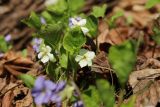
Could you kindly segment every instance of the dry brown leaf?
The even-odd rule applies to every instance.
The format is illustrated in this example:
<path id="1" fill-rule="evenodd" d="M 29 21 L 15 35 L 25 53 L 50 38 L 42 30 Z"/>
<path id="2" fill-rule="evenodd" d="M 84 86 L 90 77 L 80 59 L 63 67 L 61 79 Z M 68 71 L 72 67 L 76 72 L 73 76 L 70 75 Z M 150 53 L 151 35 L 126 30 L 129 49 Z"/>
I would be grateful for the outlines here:
<path id="1" fill-rule="evenodd" d="M 6 80 L 7 82 L 6 78 L 0 78 L 0 93 L 1 93 L 3 89 L 7 84 Z"/>
<path id="2" fill-rule="evenodd" d="M 34 64 L 32 60 L 31 59 L 22 57 L 20 53 L 16 52 L 9 51 L 11 52 L 7 52 L 4 56 L 3 59 L 0 60 L 0 65 L 1 63 L 0 68 L 0 74 L 2 75 L 6 73 L 6 71 L 7 71 L 13 75 L 17 76 L 18 75 L 23 74 L 21 73 L 25 73 L 30 70 L 31 70 L 33 64 Z"/>
<path id="3" fill-rule="evenodd" d="M 20 98 L 22 99 L 14 100 L 13 103 L 15 106 L 16 107 L 32 107 L 33 100 L 31 94 L 30 90 L 27 88 L 23 86 L 18 86 L 20 87 L 16 87 L 13 92 L 14 93 L 14 97 L 17 97 L 23 94 L 24 97 Z"/>
<path id="4" fill-rule="evenodd" d="M 136 95 L 138 96 L 136 100 L 136 106 L 134 107 L 158 107 L 156 106 L 159 101 L 160 103 L 160 80 L 156 81 L 147 88 L 140 93 Z"/>
<path id="5" fill-rule="evenodd" d="M 160 69 L 145 69 L 141 70 L 132 72 L 130 76 L 129 77 L 129 83 L 132 87 L 134 95 L 135 94 L 137 94 L 138 98 L 137 96 L 136 103 L 136 107 L 149 107 L 147 106 L 155 107 L 160 100 L 160 82 L 159 78 L 158 80 L 156 79 L 160 77 Z"/>
<path id="6" fill-rule="evenodd" d="M 110 66 L 108 61 L 107 58 L 106 53 L 105 52 L 101 52 L 94 58 L 93 62 L 92 71 L 100 73 L 108 73 L 109 71 Z M 108 67 L 108 71 L 107 69 Z"/>
<path id="7" fill-rule="evenodd" d="M 129 83 L 133 89 L 133 93 L 135 93 L 142 90 L 149 85 L 150 85 L 150 83 L 154 81 L 154 79 L 160 76 L 160 69 L 142 69 L 144 70 L 135 71 L 130 74 L 129 79 Z"/>
<path id="8" fill-rule="evenodd" d="M 14 92 L 10 91 L 8 92 L 4 95 L 4 96 L 2 100 L 2 107 L 12 107 L 12 105 L 13 93 Z"/>

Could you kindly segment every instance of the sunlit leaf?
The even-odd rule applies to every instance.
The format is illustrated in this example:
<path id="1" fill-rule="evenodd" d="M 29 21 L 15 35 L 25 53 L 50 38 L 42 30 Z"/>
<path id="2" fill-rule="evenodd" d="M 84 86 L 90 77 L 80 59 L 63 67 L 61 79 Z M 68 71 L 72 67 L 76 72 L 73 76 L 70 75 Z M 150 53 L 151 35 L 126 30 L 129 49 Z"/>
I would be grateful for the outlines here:
<path id="1" fill-rule="evenodd" d="M 67 9 L 68 8 L 66 0 L 57 0 L 59 1 L 55 4 L 48 6 L 47 9 L 48 11 L 58 14 L 64 14 L 64 13 Z"/>
<path id="2" fill-rule="evenodd" d="M 135 107 L 135 103 L 136 97 L 135 96 L 131 96 L 133 97 L 129 98 L 127 103 L 120 104 L 122 105 L 119 107 Z"/>
<path id="3" fill-rule="evenodd" d="M 97 87 L 100 97 L 104 104 L 104 107 L 113 107 L 115 102 L 114 91 L 113 87 L 111 87 L 109 83 L 107 81 L 103 80 L 98 80 L 96 83 Z"/>
<path id="4" fill-rule="evenodd" d="M 57 46 L 62 37 L 63 32 L 62 28 L 63 30 L 63 24 L 61 23 L 57 23 L 59 24 L 49 24 L 43 28 L 42 29 L 38 34 L 38 36 L 39 36 L 45 40 L 43 41 L 47 44 L 49 44 L 55 47 Z"/>
<path id="5" fill-rule="evenodd" d="M 155 42 L 159 45 L 160 45 L 160 29 L 156 27 L 155 26 L 153 30 L 154 34 L 152 37 Z"/>
<path id="6" fill-rule="evenodd" d="M 23 22 L 29 26 L 29 27 L 37 29 L 40 29 L 41 25 L 40 19 L 38 15 L 34 12 L 31 12 L 31 14 L 29 18 L 21 21 Z"/>
<path id="7" fill-rule="evenodd" d="M 135 48 L 136 46 L 134 41 L 127 41 L 123 43 L 124 44 L 112 46 L 109 50 L 109 61 L 111 64 L 117 75 L 120 82 L 123 87 L 128 79 L 128 77 L 131 72 L 132 71 L 136 61 L 136 48 Z"/>
<path id="8" fill-rule="evenodd" d="M 108 23 L 110 27 L 110 28 L 114 28 L 116 25 L 115 26 L 115 21 L 120 17 L 124 15 L 123 11 L 116 11 L 118 12 L 114 13 L 113 17 L 112 15 L 110 19 L 109 17 Z"/>
<path id="9" fill-rule="evenodd" d="M 68 54 L 62 47 L 61 52 L 61 54 L 59 60 L 59 64 L 60 62 L 61 67 L 66 68 L 67 68 L 68 64 Z"/>
<path id="10" fill-rule="evenodd" d="M 82 96 L 84 103 L 85 107 L 99 107 L 99 106 L 101 102 L 100 97 L 98 93 L 98 92 L 95 87 L 91 86 L 90 86 L 88 90 L 85 91 L 82 95 Z"/>
<path id="11" fill-rule="evenodd" d="M 6 52 L 10 49 L 9 48 L 6 41 L 5 40 L 4 36 L 1 35 L 0 38 L 0 51 L 2 52 Z"/>
<path id="12" fill-rule="evenodd" d="M 145 6 L 147 7 L 145 8 L 151 8 L 157 4 L 160 3 L 160 0 L 148 0 Z"/>
<path id="13" fill-rule="evenodd" d="M 87 22 L 86 26 L 89 30 L 89 34 L 91 34 L 87 36 L 92 37 L 96 37 L 98 32 L 98 22 L 97 18 L 96 18 L 92 15 L 87 17 Z"/>
<path id="14" fill-rule="evenodd" d="M 95 16 L 96 18 L 100 17 L 104 17 L 106 11 L 107 5 L 105 4 L 100 7 L 101 6 L 94 6 L 91 14 Z"/>
<path id="15" fill-rule="evenodd" d="M 68 0 L 69 2 L 68 1 L 69 8 L 72 12 L 76 12 L 80 11 L 80 9 L 84 6 L 85 2 L 85 0 Z"/>
<path id="16" fill-rule="evenodd" d="M 63 40 L 63 45 L 66 50 L 71 52 L 72 53 L 75 51 L 77 51 L 85 44 L 86 40 L 86 38 L 80 28 L 76 27 L 78 28 L 75 28 L 71 30 L 68 32 L 66 32 L 66 33 Z"/>
<path id="17" fill-rule="evenodd" d="M 23 74 L 18 76 L 24 83 L 28 88 L 33 88 L 35 80 L 36 79 L 32 76 L 27 74 Z"/>

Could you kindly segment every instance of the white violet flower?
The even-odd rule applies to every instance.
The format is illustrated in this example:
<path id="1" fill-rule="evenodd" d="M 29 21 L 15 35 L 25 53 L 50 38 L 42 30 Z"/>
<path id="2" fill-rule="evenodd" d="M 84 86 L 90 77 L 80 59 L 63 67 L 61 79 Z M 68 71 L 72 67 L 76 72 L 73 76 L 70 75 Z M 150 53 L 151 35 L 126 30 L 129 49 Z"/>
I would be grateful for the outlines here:
<path id="1" fill-rule="evenodd" d="M 55 56 L 54 58 L 53 54 L 51 54 L 51 47 L 47 45 L 43 44 L 42 46 L 41 44 L 39 51 L 40 51 L 38 55 L 38 57 L 41 61 L 41 62 L 45 63 L 49 61 L 50 59 L 50 61 L 54 61 L 55 60 Z"/>
<path id="2" fill-rule="evenodd" d="M 47 6 L 55 4 L 59 1 L 57 0 L 46 0 L 45 2 L 45 6 Z"/>
<path id="3" fill-rule="evenodd" d="M 81 49 L 79 53 L 80 54 L 76 56 L 75 61 L 79 63 L 80 67 L 82 68 L 88 65 L 88 66 L 92 66 L 92 61 L 94 58 L 95 57 L 95 53 L 93 51 L 89 51 L 85 49 Z"/>
<path id="4" fill-rule="evenodd" d="M 85 26 L 87 22 L 87 20 L 85 19 L 80 18 L 82 17 L 77 17 L 75 18 L 70 18 L 69 20 L 69 24 L 70 28 L 75 28 L 76 26 L 80 26 L 83 33 L 86 34 L 89 32 L 89 29 L 86 27 Z"/>

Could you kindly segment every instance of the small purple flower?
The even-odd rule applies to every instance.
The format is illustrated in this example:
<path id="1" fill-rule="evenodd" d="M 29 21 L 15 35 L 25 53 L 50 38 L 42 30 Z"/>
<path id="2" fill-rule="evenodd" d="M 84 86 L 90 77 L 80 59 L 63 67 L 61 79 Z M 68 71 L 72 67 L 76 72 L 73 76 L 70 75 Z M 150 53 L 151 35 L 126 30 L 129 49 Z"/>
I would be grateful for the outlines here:
<path id="1" fill-rule="evenodd" d="M 46 20 L 42 17 L 40 17 L 40 20 L 42 24 L 46 24 Z"/>
<path id="2" fill-rule="evenodd" d="M 8 42 L 11 40 L 11 34 L 7 34 L 5 37 L 5 41 Z"/>
<path id="3" fill-rule="evenodd" d="M 38 53 L 39 51 L 39 47 L 42 42 L 42 39 L 40 38 L 34 38 L 33 41 L 33 47 L 34 51 Z"/>
<path id="4" fill-rule="evenodd" d="M 58 82 L 57 85 L 56 92 L 58 92 L 64 89 L 66 82 L 62 81 L 60 82 Z"/>
<path id="5" fill-rule="evenodd" d="M 49 80 L 47 80 L 42 76 L 41 76 L 37 78 L 35 82 L 35 84 L 32 90 L 32 95 L 34 98 L 35 103 L 38 105 L 46 104 L 50 102 L 56 103 L 57 107 L 60 107 L 61 103 L 61 97 L 59 96 L 59 92 L 62 91 L 65 87 L 65 83 L 63 86 L 63 88 L 62 90 L 59 89 L 59 87 L 62 87 L 62 85 L 61 84 L 57 84 Z"/>
<path id="6" fill-rule="evenodd" d="M 84 106 L 82 101 L 78 101 L 74 103 L 73 107 L 84 107 Z"/>
<path id="7" fill-rule="evenodd" d="M 74 18 L 69 18 L 69 26 L 70 28 L 74 28 L 79 26 L 84 34 L 85 36 L 89 31 L 89 30 L 86 26 L 87 20 L 85 19 L 80 18 L 82 17 L 76 17 Z"/>
<path id="8" fill-rule="evenodd" d="M 1 59 L 4 55 L 5 54 L 0 52 L 0 57 Z"/>
<path id="9" fill-rule="evenodd" d="M 82 19 L 81 17 L 77 17 L 75 18 L 69 18 L 69 25 L 72 29 L 74 27 L 76 23 L 80 22 Z"/>

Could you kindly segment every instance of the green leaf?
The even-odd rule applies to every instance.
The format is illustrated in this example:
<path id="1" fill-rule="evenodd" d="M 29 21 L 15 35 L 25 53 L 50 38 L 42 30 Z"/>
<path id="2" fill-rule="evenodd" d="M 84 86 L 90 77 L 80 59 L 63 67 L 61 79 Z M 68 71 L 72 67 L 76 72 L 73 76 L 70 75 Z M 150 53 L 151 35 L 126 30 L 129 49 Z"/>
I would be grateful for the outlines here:
<path id="1" fill-rule="evenodd" d="M 23 57 L 27 57 L 27 49 L 23 49 L 21 53 Z"/>
<path id="2" fill-rule="evenodd" d="M 71 11 L 75 12 L 79 12 L 80 9 L 84 6 L 85 2 L 85 0 L 67 0 L 69 1 L 68 4 L 70 6 L 68 6 Z"/>
<path id="3" fill-rule="evenodd" d="M 126 103 L 121 104 L 121 106 L 119 107 L 135 107 L 135 103 L 136 97 L 135 96 L 131 96 L 133 97 L 129 98 L 128 102 Z"/>
<path id="4" fill-rule="evenodd" d="M 47 9 L 48 11 L 59 14 L 64 14 L 64 13 L 67 9 L 68 8 L 66 0 L 58 0 L 58 2 L 56 4 L 48 6 Z"/>
<path id="5" fill-rule="evenodd" d="M 107 81 L 103 80 L 98 80 L 96 83 L 97 87 L 100 97 L 102 100 L 104 104 L 104 107 L 113 107 L 115 102 L 114 88 L 110 86 L 110 85 Z"/>
<path id="6" fill-rule="evenodd" d="M 154 27 L 153 29 L 154 35 L 153 34 L 152 38 L 158 45 L 160 45 L 160 29 L 158 27 Z"/>
<path id="7" fill-rule="evenodd" d="M 79 27 L 72 29 L 68 32 L 66 32 L 66 33 L 63 40 L 63 47 L 68 51 L 72 53 L 74 53 L 74 51 L 78 51 L 86 42 L 86 38 L 83 33 Z"/>
<path id="8" fill-rule="evenodd" d="M 53 17 L 48 11 L 43 11 L 45 12 L 41 12 L 43 13 L 41 14 L 43 18 L 44 16 L 44 20 L 45 19 L 47 23 L 56 23 L 56 22 L 53 18 Z"/>
<path id="9" fill-rule="evenodd" d="M 112 46 L 109 50 L 109 61 L 111 64 L 117 75 L 120 82 L 123 87 L 128 79 L 128 77 L 131 71 L 132 71 L 136 61 L 136 48 L 135 48 L 136 46 L 134 41 L 127 41 L 123 43 L 124 44 Z"/>
<path id="10" fill-rule="evenodd" d="M 55 81 L 57 81 L 59 78 L 61 71 L 61 67 L 60 67 L 54 63 L 50 62 L 49 62 L 46 68 L 46 72 L 50 77 L 52 79 Z"/>
<path id="11" fill-rule="evenodd" d="M 91 14 L 95 16 L 96 18 L 100 17 L 104 17 L 106 11 L 107 5 L 105 3 L 104 5 L 100 7 L 101 6 L 94 6 Z"/>
<path id="12" fill-rule="evenodd" d="M 100 103 L 101 103 L 99 94 L 98 93 L 98 92 L 95 87 L 91 86 L 90 86 L 88 90 L 85 91 L 82 95 L 82 97 L 85 107 L 99 107 Z"/>
<path id="13" fill-rule="evenodd" d="M 59 62 L 61 66 L 62 67 L 66 69 L 68 66 L 68 54 L 62 47 L 61 51 L 61 55 L 59 59 Z"/>
<path id="14" fill-rule="evenodd" d="M 92 15 L 90 16 L 88 16 L 87 19 L 86 27 L 89 29 L 89 34 L 91 34 L 86 36 L 92 37 L 92 38 L 97 36 L 98 30 L 98 22 L 97 18 Z"/>
<path id="15" fill-rule="evenodd" d="M 115 21 L 120 17 L 124 15 L 124 12 L 122 11 L 117 11 L 110 19 L 109 17 L 108 23 L 110 27 L 110 28 L 114 28 L 116 25 L 115 26 Z"/>
<path id="16" fill-rule="evenodd" d="M 69 85 L 67 85 L 64 90 L 60 92 L 60 95 L 62 99 L 67 99 L 65 98 L 70 99 L 72 96 L 74 91 L 74 87 Z"/>
<path id="17" fill-rule="evenodd" d="M 35 80 L 36 79 L 32 76 L 27 74 L 21 74 L 23 75 L 19 75 L 18 78 L 20 78 L 28 88 L 33 88 Z"/>
<path id="18" fill-rule="evenodd" d="M 150 8 L 151 8 L 157 4 L 160 3 L 160 0 L 148 0 L 145 6 L 145 7 L 149 9 Z"/>
<path id="19" fill-rule="evenodd" d="M 39 29 L 41 28 L 41 24 L 40 19 L 36 13 L 35 12 L 31 12 L 31 14 L 29 18 L 21 21 L 23 22 L 28 25 L 28 26 L 32 28 Z"/>
<path id="20" fill-rule="evenodd" d="M 62 37 L 63 32 L 63 28 L 64 28 L 62 23 L 57 23 L 59 24 L 50 24 L 46 26 L 43 28 L 42 29 L 38 34 L 38 36 L 39 36 L 45 40 L 43 41 L 47 44 L 51 45 L 55 47 L 57 47 L 57 46 L 60 41 Z"/>
<path id="21" fill-rule="evenodd" d="M 0 51 L 2 52 L 6 52 L 10 49 L 9 48 L 6 41 L 5 40 L 4 36 L 0 36 Z"/>

